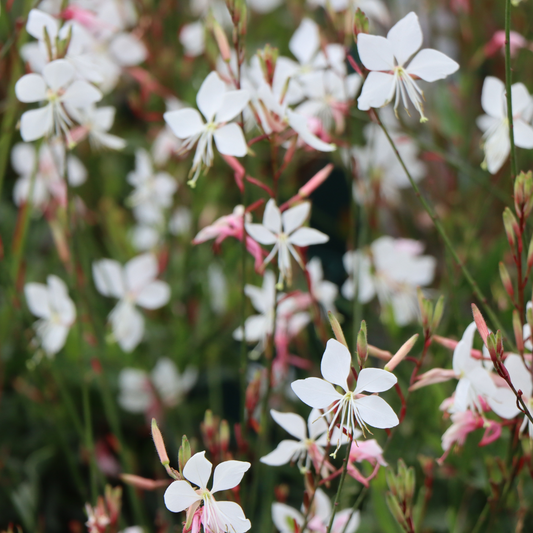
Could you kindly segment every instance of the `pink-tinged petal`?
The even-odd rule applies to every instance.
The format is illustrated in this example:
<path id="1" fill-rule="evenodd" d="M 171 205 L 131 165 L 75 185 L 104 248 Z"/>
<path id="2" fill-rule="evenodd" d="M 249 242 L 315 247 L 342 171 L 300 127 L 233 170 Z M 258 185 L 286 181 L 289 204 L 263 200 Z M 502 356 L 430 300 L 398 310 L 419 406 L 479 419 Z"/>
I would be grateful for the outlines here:
<path id="1" fill-rule="evenodd" d="M 284 413 L 271 409 L 270 412 L 272 417 L 276 422 L 280 426 L 291 435 L 301 441 L 307 439 L 307 430 L 305 420 L 300 416 L 293 413 Z"/>
<path id="2" fill-rule="evenodd" d="M 514 132 L 515 145 L 521 148 L 529 149 L 533 148 L 533 129 L 530 125 L 519 119 L 515 119 L 513 124 Z"/>
<path id="3" fill-rule="evenodd" d="M 289 237 L 289 242 L 294 245 L 302 247 L 318 244 L 321 244 L 329 241 L 329 236 L 315 229 L 311 228 L 304 227 L 297 230 L 291 235 Z"/>
<path id="4" fill-rule="evenodd" d="M 277 238 L 271 231 L 266 228 L 261 224 L 245 224 L 245 228 L 247 233 L 250 237 L 256 241 L 261 244 L 268 245 L 274 244 L 277 240 Z"/>
<path id="5" fill-rule="evenodd" d="M 25 295 L 28 306 L 32 314 L 40 318 L 49 318 L 51 314 L 48 291 L 46 285 L 38 283 L 27 283 L 24 288 Z"/>
<path id="6" fill-rule="evenodd" d="M 358 511 L 353 512 L 351 509 L 345 509 L 345 510 L 338 512 L 334 520 L 332 528 L 332 533 L 354 533 L 358 528 L 360 524 L 360 512 Z"/>
<path id="7" fill-rule="evenodd" d="M 297 459 L 301 451 L 305 450 L 305 446 L 299 442 L 292 440 L 282 440 L 274 450 L 265 456 L 260 458 L 261 462 L 270 466 L 280 466 Z"/>
<path id="8" fill-rule="evenodd" d="M 276 204 L 275 200 L 271 199 L 266 204 L 264 213 L 263 218 L 263 225 L 275 234 L 280 234 L 282 231 L 282 220 L 280 211 Z"/>
<path id="9" fill-rule="evenodd" d="M 216 115 L 215 120 L 216 123 L 220 123 L 229 121 L 236 117 L 247 105 L 250 99 L 250 93 L 246 90 L 236 90 L 225 92 L 222 104 Z"/>
<path id="10" fill-rule="evenodd" d="M 147 309 L 157 309 L 167 304 L 170 298 L 170 287 L 165 281 L 155 280 L 145 287 L 137 294 L 136 301 L 137 304 Z"/>
<path id="11" fill-rule="evenodd" d="M 31 103 L 46 100 L 46 84 L 42 76 L 38 74 L 32 73 L 23 76 L 18 80 L 15 86 L 15 93 L 18 100 L 24 103 Z"/>
<path id="12" fill-rule="evenodd" d="M 343 396 L 337 392 L 331 383 L 318 378 L 311 377 L 302 380 L 298 380 L 292 383 L 291 387 L 296 395 L 305 403 L 310 406 L 319 409 L 323 409 L 327 407 L 332 403 L 341 399 Z"/>
<path id="13" fill-rule="evenodd" d="M 297 133 L 304 142 L 316 150 L 326 152 L 328 152 L 336 150 L 336 146 L 331 143 L 326 143 L 314 135 L 309 129 L 306 117 L 298 114 L 288 109 L 287 111 L 287 115 L 290 127 Z"/>
<path id="14" fill-rule="evenodd" d="M 184 139 L 196 136 L 200 134 L 204 128 L 204 123 L 199 112 L 197 110 L 189 108 L 166 112 L 163 116 L 166 122 L 174 134 L 180 139 Z"/>
<path id="15" fill-rule="evenodd" d="M 211 491 L 213 493 L 234 488 L 240 483 L 244 475 L 252 465 L 248 462 L 234 460 L 230 460 L 221 463 L 215 468 L 214 473 L 213 483 Z"/>
<path id="16" fill-rule="evenodd" d="M 395 64 L 393 50 L 389 41 L 383 37 L 361 33 L 358 36 L 357 43 L 358 52 L 362 63 L 368 70 L 375 71 L 386 71 L 393 70 Z"/>
<path id="17" fill-rule="evenodd" d="M 531 105 L 532 99 L 526 87 L 523 83 L 514 83 L 511 88 L 512 101 L 513 113 L 514 116 L 518 116 Z"/>
<path id="18" fill-rule="evenodd" d="M 199 487 L 205 489 L 211 475 L 212 467 L 212 463 L 205 458 L 205 451 L 202 451 L 193 455 L 186 464 L 183 470 L 184 477 Z"/>
<path id="19" fill-rule="evenodd" d="M 304 202 L 283 212 L 281 216 L 283 225 L 284 233 L 290 234 L 302 225 L 308 217 L 310 212 L 311 207 L 310 202 Z"/>
<path id="20" fill-rule="evenodd" d="M 103 95 L 94 85 L 82 80 L 76 80 L 70 85 L 61 98 L 62 102 L 71 106 L 81 108 L 89 106 L 101 100 Z"/>
<path id="21" fill-rule="evenodd" d="M 48 14 L 38 9 L 32 9 L 28 16 L 28 20 L 26 24 L 26 31 L 33 37 L 44 42 L 44 32 L 45 28 L 51 40 L 53 43 L 58 33 L 59 25 L 57 20 Z"/>
<path id="22" fill-rule="evenodd" d="M 244 157 L 247 153 L 247 147 L 243 132 L 239 125 L 235 123 L 230 123 L 215 130 L 214 134 L 214 138 L 217 149 L 221 154 L 239 157 Z"/>
<path id="23" fill-rule="evenodd" d="M 406 70 L 409 74 L 417 76 L 426 81 L 431 82 L 445 78 L 449 75 L 457 71 L 459 67 L 458 63 L 439 51 L 431 49 L 423 49 L 413 59 Z"/>
<path id="24" fill-rule="evenodd" d="M 157 259 L 153 253 L 145 253 L 132 259 L 125 265 L 124 270 L 126 289 L 128 291 L 136 293 L 142 290 L 156 278 L 159 269 Z"/>
<path id="25" fill-rule="evenodd" d="M 350 373 L 350 369 L 352 362 L 352 358 L 348 349 L 341 343 L 334 339 L 329 339 L 321 362 L 321 372 L 323 377 L 329 382 L 340 386 L 346 391 L 348 391 L 347 379 Z"/>
<path id="26" fill-rule="evenodd" d="M 125 290 L 123 276 L 122 266 L 116 261 L 108 259 L 103 259 L 93 263 L 93 267 L 92 268 L 94 281 L 97 289 L 102 295 L 110 297 L 121 298 L 125 295 Z"/>
<path id="27" fill-rule="evenodd" d="M 484 111 L 493 118 L 502 119 L 506 117 L 506 111 L 504 103 L 505 87 L 504 83 L 497 78 L 490 76 L 485 78 L 482 89 L 481 100 L 481 104 Z"/>
<path id="28" fill-rule="evenodd" d="M 251 528 L 251 522 L 246 518 L 242 509 L 237 503 L 228 501 L 223 501 L 214 503 L 217 509 L 216 514 L 217 512 L 218 517 L 224 526 L 224 531 L 228 533 L 244 533 Z"/>
<path id="29" fill-rule="evenodd" d="M 389 103 L 393 96 L 395 91 L 394 76 L 390 74 L 381 72 L 370 72 L 364 83 L 361 94 L 358 99 L 358 109 L 367 111 L 371 108 L 379 108 Z"/>
<path id="30" fill-rule="evenodd" d="M 208 122 L 211 122 L 217 112 L 221 109 L 224 98 L 226 87 L 224 83 L 216 72 L 212 72 L 206 77 L 199 90 L 197 96 L 197 103 L 198 107 Z"/>
<path id="31" fill-rule="evenodd" d="M 75 73 L 74 67 L 67 61 L 63 59 L 58 59 L 47 64 L 43 70 L 43 76 L 49 88 L 55 91 L 66 86 L 74 79 Z"/>
<path id="32" fill-rule="evenodd" d="M 397 382 L 397 379 L 395 375 L 385 370 L 374 368 L 364 368 L 359 374 L 356 386 L 354 393 L 357 394 L 364 391 L 372 393 L 381 392 L 388 390 L 394 386 Z"/>
<path id="33" fill-rule="evenodd" d="M 20 131 L 22 139 L 26 142 L 34 141 L 47 135 L 53 130 L 53 113 L 51 105 L 47 105 L 41 108 L 27 111 L 21 116 Z"/>
<path id="34" fill-rule="evenodd" d="M 399 419 L 393 410 L 387 402 L 378 396 L 373 395 L 371 396 L 367 396 L 354 400 L 354 403 L 362 420 L 370 426 L 382 429 L 393 427 L 399 424 Z"/>
<path id="35" fill-rule="evenodd" d="M 272 518 L 277 530 L 281 533 L 294 533 L 295 529 L 294 524 L 298 526 L 298 530 L 300 530 L 304 523 L 304 519 L 300 512 L 285 504 L 276 502 L 272 504 Z"/>
<path id="36" fill-rule="evenodd" d="M 289 41 L 289 49 L 302 65 L 309 63 L 320 47 L 320 39 L 318 26 L 314 21 L 308 18 L 304 18 L 299 26 Z"/>
<path id="37" fill-rule="evenodd" d="M 390 43 L 395 56 L 400 66 L 403 66 L 406 61 L 421 47 L 423 38 L 422 32 L 417 15 L 413 12 L 411 12 L 393 26 L 387 34 L 387 39 Z"/>
<path id="38" fill-rule="evenodd" d="M 164 497 L 165 506 L 172 512 L 176 513 L 184 511 L 194 503 L 202 499 L 186 481 L 181 480 L 175 481 L 169 485 L 165 492 Z"/>

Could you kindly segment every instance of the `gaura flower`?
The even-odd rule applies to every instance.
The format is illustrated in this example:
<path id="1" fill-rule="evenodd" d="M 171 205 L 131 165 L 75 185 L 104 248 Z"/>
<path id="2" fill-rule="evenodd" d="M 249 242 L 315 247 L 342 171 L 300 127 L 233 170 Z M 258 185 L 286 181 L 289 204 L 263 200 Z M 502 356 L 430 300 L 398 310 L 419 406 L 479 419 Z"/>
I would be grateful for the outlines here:
<path id="1" fill-rule="evenodd" d="M 251 463 L 232 460 L 220 463 L 214 470 L 213 484 L 211 490 L 206 488 L 212 471 L 212 463 L 206 459 L 205 451 L 194 454 L 187 462 L 183 470 L 183 475 L 189 482 L 182 480 L 174 481 L 166 490 L 164 496 L 165 505 L 171 512 L 178 513 L 188 508 L 188 516 L 192 516 L 203 502 L 203 507 L 199 510 L 205 533 L 244 533 L 251 528 L 251 523 L 245 516 L 243 510 L 237 503 L 228 501 L 215 501 L 214 493 L 235 488 L 241 481 L 245 472 L 250 468 Z M 197 489 L 193 488 L 190 483 L 197 485 Z"/>
<path id="2" fill-rule="evenodd" d="M 50 275 L 47 279 L 47 285 L 36 283 L 26 283 L 24 290 L 29 310 L 40 319 L 34 325 L 37 337 L 42 347 L 48 356 L 55 355 L 64 346 L 69 331 L 76 318 L 76 309 L 68 294 L 67 286 L 61 279 L 54 275 Z"/>
<path id="3" fill-rule="evenodd" d="M 351 371 L 351 356 L 349 351 L 343 344 L 333 339 L 329 339 L 321 364 L 321 372 L 324 379 L 313 377 L 295 381 L 291 386 L 296 395 L 305 403 L 313 408 L 325 410 L 324 417 L 330 414 L 329 433 L 331 439 L 333 427 L 338 424 L 342 433 L 346 432 L 354 438 L 358 426 L 363 432 L 368 431 L 368 426 L 379 428 L 390 428 L 399 424 L 399 419 L 386 401 L 375 395 L 362 395 L 363 392 L 375 393 L 388 390 L 397 383 L 397 378 L 391 373 L 381 369 L 373 368 L 364 368 L 359 374 L 354 391 L 349 390 L 347 381 Z M 343 395 L 335 389 L 334 385 L 339 386 L 343 391 Z M 339 436 L 337 443 L 337 447 L 334 454 L 338 451 L 341 441 Z"/>
<path id="4" fill-rule="evenodd" d="M 336 284 L 324 278 L 322 263 L 318 257 L 314 257 L 307 263 L 306 268 L 309 274 L 312 295 L 322 306 L 326 312 L 330 311 L 336 314 L 337 310 L 335 306 L 335 300 L 338 294 L 338 288 Z"/>
<path id="5" fill-rule="evenodd" d="M 506 359 L 504 364 L 509 373 L 513 385 L 517 391 L 522 390 L 522 398 L 529 412 L 533 414 L 533 386 L 530 371 L 526 367 L 520 356 L 511 353 Z M 533 424 L 525 415 L 521 428 L 523 432 L 527 427 L 530 438 L 533 438 Z M 516 405 L 516 398 L 513 392 L 509 402 L 511 410 L 514 406 L 515 412 L 511 411 L 514 417 L 519 414 Z"/>
<path id="6" fill-rule="evenodd" d="M 290 256 L 294 257 L 301 267 L 305 268 L 301 258 L 294 246 L 303 247 L 327 242 L 330 238 L 323 233 L 313 228 L 301 227 L 310 214 L 310 202 L 304 202 L 281 213 L 274 200 L 270 199 L 266 205 L 263 218 L 263 224 L 245 224 L 247 233 L 256 241 L 261 244 L 274 246 L 263 264 L 268 264 L 279 250 L 279 257 L 278 261 L 280 272 L 280 285 L 285 279 L 290 286 L 292 279 L 292 270 Z"/>
<path id="7" fill-rule="evenodd" d="M 218 150 L 221 154 L 239 157 L 246 155 L 247 151 L 247 145 L 241 127 L 235 123 L 227 124 L 247 107 L 250 95 L 244 90 L 227 91 L 224 83 L 216 72 L 211 72 L 204 81 L 197 94 L 197 105 L 207 121 L 205 124 L 200 114 L 197 110 L 189 108 L 166 112 L 163 117 L 176 136 L 185 141 L 183 147 L 186 151 L 198 142 L 191 172 L 193 176 L 189 183 L 193 187 L 201 172 L 202 164 L 207 168 L 212 166 L 214 154 L 212 145 L 213 139 Z"/>
<path id="8" fill-rule="evenodd" d="M 441 52 L 431 49 L 423 49 L 406 65 L 409 60 L 421 47 L 423 38 L 417 15 L 412 11 L 392 27 L 386 38 L 362 33 L 358 35 L 357 43 L 359 56 L 364 66 L 371 71 L 365 81 L 358 103 L 359 110 L 382 107 L 395 99 L 394 108 L 396 113 L 400 98 L 407 112 L 409 99 L 420 114 L 422 122 L 428 121 L 423 112 L 423 93 L 415 81 L 415 77 L 430 82 L 442 79 L 455 72 L 460 67 L 457 63 Z"/>
<path id="9" fill-rule="evenodd" d="M 507 112 L 506 91 L 504 83 L 497 78 L 489 76 L 484 81 L 481 98 L 481 105 L 486 114 L 477 118 L 477 126 L 483 131 L 482 146 L 485 153 L 485 158 L 482 164 L 491 174 L 495 174 L 502 167 L 510 152 L 509 125 Z M 533 148 L 533 128 L 529 125 L 533 112 L 532 99 L 525 85 L 521 83 L 517 83 L 511 86 L 511 96 L 513 111 L 513 127 L 515 143 L 518 147 L 529 149 Z"/>

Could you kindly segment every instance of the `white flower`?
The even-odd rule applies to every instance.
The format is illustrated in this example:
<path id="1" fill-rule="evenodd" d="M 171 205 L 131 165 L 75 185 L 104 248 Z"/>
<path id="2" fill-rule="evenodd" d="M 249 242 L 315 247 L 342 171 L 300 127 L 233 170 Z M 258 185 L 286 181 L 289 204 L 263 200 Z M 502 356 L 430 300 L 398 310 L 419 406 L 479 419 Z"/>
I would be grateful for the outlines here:
<path id="1" fill-rule="evenodd" d="M 307 0 L 307 3 L 313 7 L 319 6 L 324 7 L 328 7 L 337 12 L 348 10 L 354 12 L 359 8 L 368 17 L 384 25 L 388 25 L 390 17 L 386 5 L 380 0 Z"/>
<path id="2" fill-rule="evenodd" d="M 295 381 L 291 386 L 296 395 L 305 403 L 313 408 L 326 410 L 323 416 L 331 415 L 331 421 L 329 425 L 329 435 L 337 423 L 341 429 L 337 442 L 336 454 L 341 444 L 340 435 L 345 432 L 355 438 L 358 425 L 363 432 L 368 431 L 368 426 L 379 428 L 388 428 L 398 425 L 399 419 L 386 401 L 375 395 L 362 395 L 363 392 L 375 393 L 388 390 L 397 383 L 397 378 L 392 373 L 376 368 L 366 368 L 360 371 L 354 391 L 349 390 L 347 380 L 351 373 L 351 354 L 345 346 L 334 339 L 329 339 L 321 364 L 321 372 L 324 379 L 313 377 Z M 345 394 L 340 393 L 335 389 L 334 385 L 341 387 Z"/>
<path id="3" fill-rule="evenodd" d="M 184 140 L 184 149 L 189 149 L 198 142 L 191 172 L 195 174 L 189 184 L 194 185 L 201 171 L 202 164 L 206 167 L 211 167 L 213 162 L 213 139 L 218 150 L 221 154 L 239 157 L 246 155 L 247 151 L 247 146 L 242 130 L 237 123 L 227 123 L 236 117 L 247 106 L 249 99 L 249 93 L 244 90 L 227 91 L 225 84 L 216 72 L 211 72 L 204 81 L 197 94 L 197 104 L 208 123 L 204 123 L 200 114 L 197 110 L 189 108 L 166 112 L 164 116 L 165 120 L 177 137 Z"/>
<path id="4" fill-rule="evenodd" d="M 182 27 L 179 33 L 179 38 L 180 42 L 184 48 L 184 52 L 186 56 L 195 57 L 202 55 L 205 49 L 205 25 L 201 20 L 193 23 L 187 24 Z"/>
<path id="5" fill-rule="evenodd" d="M 521 357 L 515 354 L 510 354 L 505 361 L 505 366 L 509 373 L 511 381 L 516 390 L 522 390 L 522 399 L 531 414 L 533 414 L 533 386 L 530 372 L 523 362 Z M 512 397 L 509 397 L 509 409 L 511 416 L 505 418 L 512 418 L 520 413 L 516 405 L 516 397 L 511 390 Z M 524 431 L 527 425 L 530 438 L 533 438 L 533 424 L 525 415 L 520 431 Z"/>
<path id="6" fill-rule="evenodd" d="M 64 346 L 69 331 L 76 318 L 76 309 L 68 294 L 67 286 L 61 279 L 54 275 L 50 275 L 47 279 L 47 285 L 36 283 L 26 283 L 24 290 L 27 303 L 31 312 L 40 319 L 34 325 L 39 342 L 49 357 L 55 354 Z"/>
<path id="7" fill-rule="evenodd" d="M 45 101 L 46 105 L 38 109 L 27 111 L 22 115 L 21 120 L 20 132 L 24 141 L 33 141 L 47 135 L 54 133 L 59 136 L 62 132 L 69 140 L 69 129 L 72 125 L 72 121 L 69 115 L 69 108 L 80 108 L 90 106 L 102 98 L 101 92 L 86 81 L 80 80 L 75 80 L 75 70 L 68 62 L 62 59 L 58 59 L 46 65 L 43 70 L 43 74 L 27 74 L 18 80 L 15 86 L 15 93 L 20 102 L 29 103 Z"/>
<path id="8" fill-rule="evenodd" d="M 497 78 L 488 76 L 484 81 L 481 98 L 481 105 L 486 114 L 477 118 L 477 126 L 484 132 L 482 142 L 485 158 L 483 164 L 491 174 L 495 174 L 502 167 L 510 152 L 509 125 L 507 112 L 506 91 L 504 83 Z M 533 129 L 529 124 L 533 110 L 532 99 L 525 85 L 521 83 L 517 83 L 511 86 L 511 96 L 513 111 L 513 124 L 514 138 L 516 146 L 529 149 L 533 148 Z"/>
<path id="9" fill-rule="evenodd" d="M 108 148 L 114 150 L 122 150 L 126 145 L 126 140 L 109 133 L 115 118 L 115 108 L 111 106 L 106 106 L 100 107 L 90 106 L 77 111 L 72 112 L 73 117 L 80 123 L 88 136 L 91 143 L 94 148 Z"/>
<path id="10" fill-rule="evenodd" d="M 323 307 L 326 312 L 330 311 L 336 314 L 337 310 L 335 306 L 335 300 L 338 294 L 338 288 L 336 284 L 328 280 L 324 280 L 322 264 L 318 257 L 314 257 L 307 264 L 306 268 L 309 274 L 311 285 L 311 291 L 313 296 Z"/>
<path id="11" fill-rule="evenodd" d="M 280 272 L 280 283 L 285 279 L 290 286 L 292 279 L 292 271 L 290 255 L 294 257 L 303 269 L 304 267 L 302 260 L 294 246 L 303 247 L 327 242 L 330 238 L 323 233 L 313 228 L 301 227 L 310 214 L 310 202 L 304 202 L 281 213 L 274 200 L 270 199 L 266 205 L 263 218 L 263 224 L 245 224 L 246 231 L 253 239 L 261 244 L 274 246 L 268 257 L 264 261 L 265 265 L 269 263 L 279 250 L 279 257 L 278 261 Z"/>
<path id="12" fill-rule="evenodd" d="M 229 501 L 216 501 L 213 495 L 217 492 L 234 488 L 241 482 L 244 474 L 250 467 L 250 463 L 232 460 L 220 463 L 214 470 L 212 489 L 206 489 L 212 470 L 212 463 L 205 458 L 205 452 L 199 452 L 192 456 L 186 464 L 183 470 L 183 477 L 199 488 L 195 490 L 186 480 L 174 481 L 166 490 L 164 496 L 165 505 L 172 512 L 178 513 L 192 506 L 196 509 L 203 501 L 201 521 L 206 532 L 213 533 L 244 533 L 251 528 L 251 523 L 245 516 L 243 510 L 237 503 Z"/>
<path id="13" fill-rule="evenodd" d="M 422 251 L 421 243 L 408 239 L 394 239 L 388 236 L 383 236 L 374 241 L 367 250 L 362 251 L 348 252 L 344 257 L 344 265 L 350 276 L 341 289 L 343 296 L 348 299 L 353 299 L 355 292 L 356 284 L 358 288 L 358 300 L 363 303 L 367 303 L 377 295 L 382 307 L 391 304 L 396 323 L 401 327 L 418 318 L 419 309 L 416 290 L 417 286 L 427 286 L 432 282 L 437 261 L 433 257 L 420 255 Z"/>
<path id="14" fill-rule="evenodd" d="M 395 99 L 394 108 L 396 112 L 400 99 L 407 111 L 409 98 L 416 109 L 421 114 L 421 123 L 427 120 L 423 112 L 423 93 L 414 80 L 414 76 L 430 82 L 442 79 L 455 72 L 460 67 L 457 63 L 441 52 L 431 49 L 420 50 L 406 67 L 408 60 L 421 48 L 423 37 L 417 15 L 412 11 L 391 28 L 386 37 L 376 36 L 360 33 L 357 42 L 358 50 L 361 61 L 366 68 L 371 71 L 365 81 L 358 103 L 359 109 L 365 110 L 382 107 Z"/>
<path id="15" fill-rule="evenodd" d="M 158 273 L 158 266 L 156 257 L 152 254 L 147 253 L 136 257 L 130 261 L 123 267 L 116 261 L 108 259 L 103 259 L 93 263 L 93 276 L 97 289 L 102 295 L 119 299 L 119 301 L 109 316 L 114 336 L 123 350 L 130 353 L 141 341 L 144 333 L 144 319 L 141 313 L 136 309 L 136 305 L 149 309 L 157 309 L 166 304 L 170 298 L 170 289 L 167 283 L 155 279 Z"/>

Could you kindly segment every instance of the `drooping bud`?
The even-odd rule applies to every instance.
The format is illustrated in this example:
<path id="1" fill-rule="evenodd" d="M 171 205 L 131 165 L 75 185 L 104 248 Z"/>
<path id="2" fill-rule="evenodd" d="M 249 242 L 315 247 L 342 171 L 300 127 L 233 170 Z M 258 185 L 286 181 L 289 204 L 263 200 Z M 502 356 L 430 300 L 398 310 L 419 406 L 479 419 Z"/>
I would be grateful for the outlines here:
<path id="1" fill-rule="evenodd" d="M 506 234 L 509 244 L 513 249 L 516 242 L 516 237 L 519 233 L 519 227 L 515 217 L 510 209 L 506 207 L 503 213 L 503 221 Z"/>
<path id="2" fill-rule="evenodd" d="M 161 464 L 166 467 L 170 463 L 164 442 L 161 432 L 158 427 L 157 422 L 153 417 L 151 425 L 152 436 Z"/>
<path id="3" fill-rule="evenodd" d="M 513 327 L 517 348 L 520 353 L 522 353 L 524 349 L 523 330 L 522 324 L 520 318 L 519 312 L 515 309 L 513 312 Z"/>
<path id="4" fill-rule="evenodd" d="M 488 349 L 487 340 L 489 334 L 489 330 L 483 317 L 481 313 L 475 304 L 472 304 L 472 308 L 473 316 L 475 322 L 478 330 L 485 344 Z"/>
<path id="5" fill-rule="evenodd" d="M 416 334 L 406 341 L 392 358 L 385 366 L 385 370 L 390 371 L 394 370 L 395 367 L 406 357 L 413 347 L 417 340 L 420 335 Z"/>
<path id="6" fill-rule="evenodd" d="M 212 28 L 213 34 L 218 46 L 222 59 L 227 63 L 229 63 L 231 59 L 231 49 L 224 30 L 223 29 L 216 19 L 212 18 Z"/>
<path id="7" fill-rule="evenodd" d="M 353 30 L 354 40 L 357 44 L 357 38 L 360 33 L 368 33 L 369 27 L 369 21 L 364 12 L 359 8 L 357 8 L 354 18 Z"/>
<path id="8" fill-rule="evenodd" d="M 331 311 L 328 311 L 328 316 L 330 323 L 332 329 L 334 334 L 337 341 L 341 343 L 348 348 L 349 348 L 344 335 L 342 329 L 338 320 Z"/>
<path id="9" fill-rule="evenodd" d="M 507 269 L 503 263 L 504 262 L 499 262 L 499 270 L 502 283 L 504 288 L 511 299 L 513 299 L 514 295 L 514 291 L 511 279 Z"/>
<path id="10" fill-rule="evenodd" d="M 367 331 L 366 321 L 362 320 L 360 330 L 357 337 L 357 354 L 359 359 L 359 363 L 361 368 L 363 367 L 366 361 L 368 354 Z"/>

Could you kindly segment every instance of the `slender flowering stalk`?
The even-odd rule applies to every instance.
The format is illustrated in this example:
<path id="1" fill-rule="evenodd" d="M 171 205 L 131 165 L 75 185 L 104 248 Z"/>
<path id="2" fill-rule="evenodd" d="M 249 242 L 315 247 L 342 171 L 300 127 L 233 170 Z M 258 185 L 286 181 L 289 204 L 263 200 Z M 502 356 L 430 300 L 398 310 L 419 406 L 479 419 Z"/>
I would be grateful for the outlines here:
<path id="1" fill-rule="evenodd" d="M 505 37 L 506 35 L 505 46 L 506 94 L 507 106 L 507 113 L 509 124 L 509 136 L 511 148 L 511 165 L 512 177 L 513 179 L 517 176 L 517 172 L 516 152 L 514 136 L 513 117 L 512 94 L 511 90 L 512 80 L 511 57 L 510 23 L 511 13 L 511 0 L 506 0 L 505 17 Z"/>

